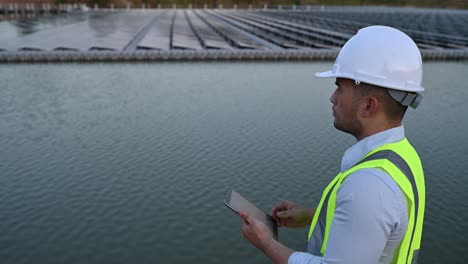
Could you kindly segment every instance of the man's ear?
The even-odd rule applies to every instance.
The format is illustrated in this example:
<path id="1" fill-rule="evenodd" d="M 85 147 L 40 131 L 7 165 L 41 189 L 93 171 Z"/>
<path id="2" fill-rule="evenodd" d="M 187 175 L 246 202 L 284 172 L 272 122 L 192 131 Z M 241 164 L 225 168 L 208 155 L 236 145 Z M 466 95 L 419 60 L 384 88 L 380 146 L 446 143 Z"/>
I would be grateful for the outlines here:
<path id="1" fill-rule="evenodd" d="M 361 109 L 362 109 L 361 113 L 361 117 L 364 118 L 368 118 L 373 116 L 377 111 L 380 106 L 380 102 L 375 97 L 371 96 L 367 96 L 363 98 L 362 97 L 361 105 Z"/>

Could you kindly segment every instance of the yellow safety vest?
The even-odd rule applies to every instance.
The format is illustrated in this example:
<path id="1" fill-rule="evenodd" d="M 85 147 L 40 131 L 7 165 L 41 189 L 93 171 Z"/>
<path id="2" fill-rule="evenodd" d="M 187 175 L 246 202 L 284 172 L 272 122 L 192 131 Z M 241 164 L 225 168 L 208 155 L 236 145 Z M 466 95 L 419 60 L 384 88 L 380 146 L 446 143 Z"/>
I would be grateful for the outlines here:
<path id="1" fill-rule="evenodd" d="M 398 185 L 404 194 L 407 201 L 408 214 L 409 216 L 407 230 L 395 254 L 393 263 L 398 264 L 409 264 L 416 263 L 420 247 L 423 226 L 425 202 L 425 186 L 423 170 L 419 156 L 406 138 L 398 142 L 387 144 L 375 149 L 362 158 L 356 165 L 344 172 L 337 175 L 327 187 L 324 191 L 320 202 L 318 206 L 311 224 L 308 238 L 319 236 L 322 243 L 320 252 L 324 256 L 326 249 L 331 225 L 335 213 L 337 192 L 344 180 L 352 173 L 358 170 L 368 168 L 380 168 L 386 171 Z M 322 228 L 315 228 L 318 221 L 323 225 Z M 314 233 L 314 230 L 321 230 Z"/>

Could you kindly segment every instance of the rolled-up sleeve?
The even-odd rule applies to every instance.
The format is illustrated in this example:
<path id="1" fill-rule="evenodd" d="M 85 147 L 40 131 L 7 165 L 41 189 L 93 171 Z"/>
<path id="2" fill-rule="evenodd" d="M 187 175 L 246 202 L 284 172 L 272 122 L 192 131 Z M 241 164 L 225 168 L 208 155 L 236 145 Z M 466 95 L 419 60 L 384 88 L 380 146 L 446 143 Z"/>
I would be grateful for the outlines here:
<path id="1" fill-rule="evenodd" d="M 346 179 L 338 190 L 335 214 L 331 225 L 326 252 L 322 258 L 305 252 L 296 252 L 289 257 L 288 264 L 314 264 L 318 263 L 329 264 L 374 264 L 378 263 L 387 244 L 392 231 L 401 227 L 402 210 L 401 206 L 403 197 L 401 192 L 388 174 L 378 169 L 363 169 L 355 172 Z M 394 241 L 394 248 L 398 247 L 398 241 Z"/>
<path id="2" fill-rule="evenodd" d="M 288 264 L 309 264 L 322 263 L 322 257 L 316 256 L 308 253 L 302 252 L 295 252 L 289 257 L 288 262 Z"/>

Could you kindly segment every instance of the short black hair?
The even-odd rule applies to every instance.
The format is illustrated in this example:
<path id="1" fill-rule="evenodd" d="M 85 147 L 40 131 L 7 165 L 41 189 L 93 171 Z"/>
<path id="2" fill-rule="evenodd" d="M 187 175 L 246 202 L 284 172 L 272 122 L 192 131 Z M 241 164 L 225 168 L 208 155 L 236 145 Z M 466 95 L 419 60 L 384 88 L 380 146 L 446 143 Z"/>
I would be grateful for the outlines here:
<path id="1" fill-rule="evenodd" d="M 394 121 L 399 122 L 403 119 L 405 113 L 408 107 L 403 105 L 399 102 L 392 98 L 388 91 L 388 89 L 383 87 L 371 84 L 361 82 L 355 86 L 355 92 L 353 100 L 356 102 L 360 100 L 362 97 L 371 95 L 378 99 L 383 106 L 384 113 L 385 113 L 390 121 Z"/>

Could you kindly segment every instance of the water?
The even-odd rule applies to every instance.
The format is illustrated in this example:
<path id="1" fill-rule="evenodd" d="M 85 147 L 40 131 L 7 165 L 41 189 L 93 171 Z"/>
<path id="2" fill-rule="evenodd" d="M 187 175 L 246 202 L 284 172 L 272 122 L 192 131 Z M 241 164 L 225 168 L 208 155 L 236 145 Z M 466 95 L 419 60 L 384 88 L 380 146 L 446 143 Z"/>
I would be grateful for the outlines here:
<path id="1" fill-rule="evenodd" d="M 329 99 L 334 81 L 314 78 L 313 73 L 330 67 L 332 63 L 202 63 L 196 64 L 170 63 L 164 64 L 60 64 L 0 65 L 0 245 L 0 263 L 268 263 L 268 259 L 242 238 L 239 219 L 221 203 L 225 186 L 231 186 L 265 210 L 280 199 L 289 199 L 308 206 L 316 205 L 324 187 L 338 170 L 342 153 L 354 142 L 353 137 L 334 130 Z M 468 242 L 464 234 L 468 227 L 467 178 L 463 165 L 467 161 L 468 129 L 465 106 L 468 95 L 466 84 L 467 63 L 431 63 L 425 65 L 424 83 L 427 89 L 423 103 L 416 111 L 409 110 L 405 123 L 408 136 L 420 153 L 426 173 L 427 191 L 427 204 L 421 263 L 464 263 L 464 250 Z M 280 230 L 280 240 L 291 247 L 300 250 L 305 246 L 307 229 L 288 230 Z"/>

